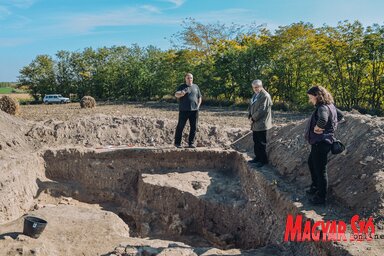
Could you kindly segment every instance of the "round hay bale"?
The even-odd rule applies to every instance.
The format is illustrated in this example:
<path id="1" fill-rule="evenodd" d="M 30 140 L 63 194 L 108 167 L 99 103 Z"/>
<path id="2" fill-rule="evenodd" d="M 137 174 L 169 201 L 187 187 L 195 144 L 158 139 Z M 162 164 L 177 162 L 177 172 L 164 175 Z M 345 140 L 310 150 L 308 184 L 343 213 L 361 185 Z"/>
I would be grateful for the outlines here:
<path id="1" fill-rule="evenodd" d="M 20 110 L 19 102 L 15 99 L 9 96 L 6 95 L 0 98 L 0 110 L 1 110 L 11 115 L 18 115 Z"/>
<path id="2" fill-rule="evenodd" d="M 96 106 L 96 102 L 94 98 L 90 96 L 85 96 L 80 100 L 80 104 L 81 108 L 94 108 Z"/>

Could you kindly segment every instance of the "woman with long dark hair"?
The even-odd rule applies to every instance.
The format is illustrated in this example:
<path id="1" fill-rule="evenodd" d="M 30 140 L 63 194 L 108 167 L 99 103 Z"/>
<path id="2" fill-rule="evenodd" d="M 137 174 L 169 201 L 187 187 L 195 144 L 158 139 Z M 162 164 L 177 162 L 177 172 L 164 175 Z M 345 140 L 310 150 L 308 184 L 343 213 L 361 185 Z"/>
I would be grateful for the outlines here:
<path id="1" fill-rule="evenodd" d="M 316 108 L 308 122 L 305 137 L 311 146 L 311 151 L 308 159 L 308 163 L 312 181 L 312 183 L 309 190 L 306 190 L 307 194 L 311 196 L 309 200 L 312 204 L 318 205 L 325 204 L 328 187 L 327 165 L 328 159 L 328 153 L 330 152 L 332 143 L 335 139 L 334 134 L 337 128 L 338 121 L 340 121 L 343 117 L 342 113 L 334 105 L 334 101 L 332 96 L 323 86 L 312 86 L 307 92 L 309 102 L 315 106 Z"/>

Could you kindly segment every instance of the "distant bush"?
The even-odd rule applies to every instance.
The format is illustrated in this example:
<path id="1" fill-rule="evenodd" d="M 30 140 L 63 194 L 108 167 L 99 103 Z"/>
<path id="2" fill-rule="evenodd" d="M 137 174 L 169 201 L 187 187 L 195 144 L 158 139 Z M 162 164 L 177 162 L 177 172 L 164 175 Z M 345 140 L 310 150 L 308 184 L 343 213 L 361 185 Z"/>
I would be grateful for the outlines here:
<path id="1" fill-rule="evenodd" d="M 4 96 L 0 98 L 0 109 L 5 112 L 12 115 L 18 115 L 20 109 L 18 101 L 9 96 Z"/>
<path id="2" fill-rule="evenodd" d="M 22 105 L 34 105 L 41 104 L 41 101 L 37 100 L 37 101 L 31 98 L 32 99 L 18 99 L 19 104 Z"/>
<path id="3" fill-rule="evenodd" d="M 165 95 L 158 101 L 162 102 L 175 103 L 177 102 L 177 98 L 173 95 Z"/>
<path id="4" fill-rule="evenodd" d="M 20 85 L 16 88 L 22 91 L 27 92 L 30 90 L 29 86 L 25 85 Z"/>
<path id="5" fill-rule="evenodd" d="M 379 116 L 383 116 L 384 114 L 384 110 L 382 109 L 369 109 L 358 106 L 355 106 L 351 109 L 357 111 L 362 114 L 366 114 Z M 348 108 L 347 110 L 349 110 Z"/>
<path id="6" fill-rule="evenodd" d="M 289 103 L 281 101 L 277 101 L 279 102 L 274 102 L 272 108 L 274 110 L 284 111 L 288 111 L 292 110 L 292 109 Z"/>
<path id="7" fill-rule="evenodd" d="M 8 87 L 15 88 L 17 85 L 17 83 L 11 82 L 0 82 L 0 87 Z"/>
<path id="8" fill-rule="evenodd" d="M 243 100 L 236 102 L 234 105 L 234 106 L 239 108 L 242 109 L 248 109 L 249 105 L 249 101 L 247 100 Z"/>
<path id="9" fill-rule="evenodd" d="M 203 104 L 209 106 L 216 106 L 225 107 L 232 106 L 236 103 L 234 101 L 228 100 L 219 99 L 211 98 L 203 98 Z"/>
<path id="10" fill-rule="evenodd" d="M 90 96 L 85 96 L 80 100 L 80 104 L 81 108 L 94 108 L 96 106 L 96 102 L 94 98 Z"/>

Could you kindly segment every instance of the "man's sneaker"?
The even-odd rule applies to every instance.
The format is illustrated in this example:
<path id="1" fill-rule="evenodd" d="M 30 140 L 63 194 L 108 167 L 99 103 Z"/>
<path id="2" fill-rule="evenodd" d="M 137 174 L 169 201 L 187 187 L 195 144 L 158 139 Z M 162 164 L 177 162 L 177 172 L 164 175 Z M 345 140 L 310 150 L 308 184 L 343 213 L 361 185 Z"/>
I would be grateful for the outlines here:
<path id="1" fill-rule="evenodd" d="M 196 148 L 196 145 L 194 144 L 189 144 L 189 148 Z"/>
<path id="2" fill-rule="evenodd" d="M 175 147 L 177 148 L 181 148 L 183 147 L 179 144 L 175 144 Z"/>

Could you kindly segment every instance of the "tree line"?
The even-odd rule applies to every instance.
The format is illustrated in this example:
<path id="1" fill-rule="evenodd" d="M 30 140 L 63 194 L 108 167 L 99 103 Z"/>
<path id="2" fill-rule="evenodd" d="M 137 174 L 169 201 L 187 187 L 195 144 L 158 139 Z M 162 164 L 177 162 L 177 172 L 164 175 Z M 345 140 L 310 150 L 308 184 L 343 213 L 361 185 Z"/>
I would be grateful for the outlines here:
<path id="1" fill-rule="evenodd" d="M 96 49 L 86 48 L 80 52 L 58 51 L 55 56 L 39 55 L 28 65 L 20 70 L 19 83 L 29 86 L 31 95 L 37 100 L 44 94 L 59 93 L 64 95 L 75 94 L 80 98 L 86 94 L 101 100 L 146 100 L 159 99 L 173 94 L 178 85 L 184 81 L 184 73 L 189 72 L 194 73 L 194 82 L 199 85 L 205 99 L 220 102 L 242 103 L 248 100 L 251 93 L 251 82 L 255 79 L 261 79 L 277 105 L 290 109 L 304 109 L 307 105 L 306 90 L 312 85 L 317 84 L 322 85 L 331 91 L 339 108 L 346 109 L 354 108 L 376 114 L 384 114 L 384 26 L 376 24 L 366 27 L 359 22 L 340 21 L 335 27 L 325 25 L 316 28 L 312 24 L 301 22 L 279 27 L 273 33 L 264 26 L 249 25 L 243 26 L 233 24 L 229 26 L 218 23 L 210 24 L 203 24 L 193 19 L 186 19 L 180 31 L 171 37 L 172 47 L 167 50 L 162 50 L 154 46 L 142 47 L 138 45 L 105 47 Z"/>

